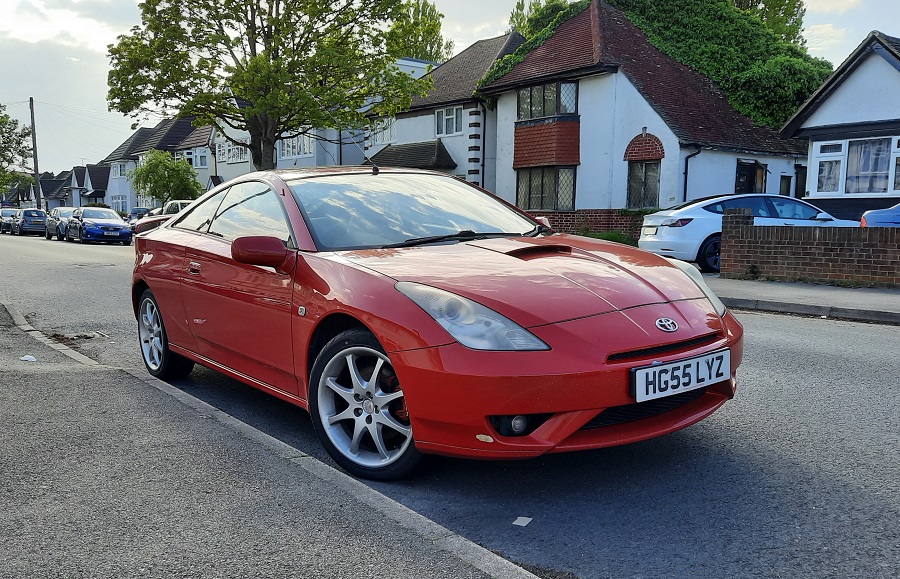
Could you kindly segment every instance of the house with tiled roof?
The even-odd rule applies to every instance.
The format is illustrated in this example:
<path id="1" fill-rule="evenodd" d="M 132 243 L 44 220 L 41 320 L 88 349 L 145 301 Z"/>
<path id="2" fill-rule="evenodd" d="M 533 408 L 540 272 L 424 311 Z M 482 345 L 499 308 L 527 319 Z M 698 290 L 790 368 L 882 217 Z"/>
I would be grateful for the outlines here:
<path id="1" fill-rule="evenodd" d="M 83 166 L 76 166 L 71 169 L 65 177 L 66 181 L 64 185 L 58 190 L 58 206 L 62 206 L 79 207 L 83 205 L 82 200 L 82 194 L 88 191 L 85 185 L 86 173 L 86 168 Z"/>
<path id="2" fill-rule="evenodd" d="M 66 193 L 62 190 L 70 180 L 70 176 L 69 172 L 63 172 L 57 175 L 50 174 L 42 175 L 40 179 L 41 191 L 45 206 L 48 211 L 56 207 L 65 206 L 67 199 Z"/>
<path id="3" fill-rule="evenodd" d="M 900 59 L 900 39 L 873 30 L 782 128 L 781 133 L 783 137 L 808 139 L 808 164 L 812 173 L 808 186 L 809 200 L 826 211 L 840 218 L 858 220 L 864 211 L 892 206 L 900 202 Z"/>
<path id="4" fill-rule="evenodd" d="M 524 42 L 524 38 L 516 32 L 478 41 L 428 73 L 434 85 L 425 97 L 414 97 L 409 109 L 393 118 L 373 119 L 372 129 L 366 141 L 367 162 L 380 166 L 395 166 L 439 170 L 455 175 L 491 190 L 495 185 L 496 127 L 496 114 L 474 95 L 478 82 L 499 58 L 511 53 Z"/>
<path id="5" fill-rule="evenodd" d="M 794 195 L 804 190 L 806 142 L 782 139 L 774 130 L 758 126 L 735 110 L 724 95 L 708 78 L 672 59 L 654 47 L 643 32 L 618 9 L 598 0 L 572 6 L 569 20 L 560 17 L 557 28 L 542 41 L 538 37 L 498 64 L 478 89 L 494 101 L 497 113 L 496 194 L 526 210 L 547 214 L 555 226 L 571 229 L 578 223 L 594 223 L 598 216 L 626 209 L 669 207 L 687 200 L 718 194 L 761 192 Z"/>

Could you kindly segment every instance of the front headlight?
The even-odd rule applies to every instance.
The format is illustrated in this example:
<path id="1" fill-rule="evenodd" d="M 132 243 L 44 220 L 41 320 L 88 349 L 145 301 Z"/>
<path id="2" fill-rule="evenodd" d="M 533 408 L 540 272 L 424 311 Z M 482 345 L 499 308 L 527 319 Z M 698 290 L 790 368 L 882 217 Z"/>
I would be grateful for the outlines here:
<path id="1" fill-rule="evenodd" d="M 424 310 L 456 340 L 464 346 L 477 350 L 522 351 L 549 350 L 549 346 L 519 325 L 498 313 L 478 303 L 453 293 L 417 283 L 407 282 L 398 282 L 395 287 Z"/>
<path id="2" fill-rule="evenodd" d="M 97 226 L 95 222 L 85 220 L 85 221 L 82 222 L 83 227 L 93 228 Z"/>
<path id="3" fill-rule="evenodd" d="M 702 275 L 696 267 L 689 263 L 677 259 L 669 258 L 664 258 L 680 269 L 691 278 L 706 296 L 713 305 L 719 316 L 724 316 L 726 309 L 725 304 L 720 300 L 706 283 Z"/>

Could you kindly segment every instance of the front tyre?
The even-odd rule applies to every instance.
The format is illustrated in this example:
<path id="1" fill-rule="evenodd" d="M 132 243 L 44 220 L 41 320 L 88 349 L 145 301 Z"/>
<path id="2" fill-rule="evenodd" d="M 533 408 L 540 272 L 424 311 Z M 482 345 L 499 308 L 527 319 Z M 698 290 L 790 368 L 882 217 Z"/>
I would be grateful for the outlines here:
<path id="1" fill-rule="evenodd" d="M 189 374 L 194 366 L 193 362 L 169 350 L 166 332 L 158 304 L 151 290 L 147 289 L 141 295 L 138 313 L 138 328 L 142 358 L 149 373 L 155 377 L 164 380 L 183 378 Z"/>
<path id="2" fill-rule="evenodd" d="M 309 404 L 313 424 L 322 443 L 329 454 L 342 468 L 359 477 L 377 480 L 392 480 L 406 477 L 416 466 L 422 457 L 414 443 L 405 397 L 391 363 L 377 339 L 365 329 L 357 328 L 342 332 L 330 341 L 318 356 L 313 367 L 310 383 Z"/>
<path id="3" fill-rule="evenodd" d="M 718 234 L 711 236 L 703 242 L 698 252 L 697 263 L 701 271 L 708 273 L 718 273 L 720 270 L 720 258 L 721 236 Z"/>

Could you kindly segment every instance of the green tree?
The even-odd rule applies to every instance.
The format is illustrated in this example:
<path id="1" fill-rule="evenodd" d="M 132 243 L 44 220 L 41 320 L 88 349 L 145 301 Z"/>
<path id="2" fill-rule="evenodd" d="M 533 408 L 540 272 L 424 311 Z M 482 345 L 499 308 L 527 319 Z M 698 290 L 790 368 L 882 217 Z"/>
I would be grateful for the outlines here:
<path id="1" fill-rule="evenodd" d="M 545 4 L 531 8 L 530 13 L 526 19 L 524 29 L 519 32 L 527 38 L 532 38 L 545 29 L 552 23 L 558 14 L 566 9 L 569 5 L 568 0 L 546 0 Z"/>
<path id="2" fill-rule="evenodd" d="M 542 5 L 542 0 L 532 0 L 526 5 L 526 0 L 517 0 L 515 5 L 510 14 L 509 21 L 510 30 L 517 30 L 521 35 L 526 28 L 526 23 L 529 16 L 538 8 Z"/>
<path id="3" fill-rule="evenodd" d="M 29 163 L 32 156 L 31 137 L 30 127 L 21 127 L 18 120 L 14 119 L 7 114 L 5 105 L 0 104 L 0 187 L 4 190 L 17 183 L 28 184 L 33 183 L 33 178 L 23 175 L 22 171 L 31 171 Z"/>
<path id="4" fill-rule="evenodd" d="M 811 57 L 804 47 L 781 39 L 765 26 L 759 18 L 735 7 L 733 0 L 609 0 L 624 10 L 631 21 L 647 35 L 653 45 L 671 57 L 710 78 L 726 95 L 736 110 L 760 124 L 776 127 L 782 125 L 825 80 L 832 72 L 831 64 L 822 59 Z"/>
<path id="5" fill-rule="evenodd" d="M 803 24 L 806 8 L 803 0 L 734 0 L 735 6 L 742 10 L 758 17 L 767 27 L 784 41 L 800 46 L 805 46 L 806 41 L 802 34 Z"/>
<path id="6" fill-rule="evenodd" d="M 328 2 L 305 0 L 144 0 L 140 5 L 142 23 L 108 47 L 110 62 L 108 101 L 111 109 L 135 116 L 159 113 L 194 116 L 194 126 L 213 125 L 230 140 L 225 127 L 249 132 L 249 150 L 256 169 L 273 169 L 276 140 L 309 133 L 313 128 L 362 129 L 367 125 L 367 114 L 391 115 L 408 107 L 414 94 L 426 94 L 431 79 L 416 80 L 398 69 L 385 41 L 390 26 L 403 15 L 403 0 L 335 0 Z"/>
<path id="7" fill-rule="evenodd" d="M 203 191 L 201 184 L 197 181 L 195 172 L 190 164 L 182 159 L 176 159 L 168 152 L 157 150 L 150 150 L 144 158 L 142 163 L 129 173 L 133 187 L 138 194 L 152 197 L 163 204 L 172 199 L 196 199 Z"/>
<path id="8" fill-rule="evenodd" d="M 395 21 L 386 38 L 386 42 L 388 51 L 398 57 L 410 57 L 433 62 L 442 62 L 450 58 L 453 54 L 454 43 L 452 39 L 444 40 L 441 29 L 444 15 L 438 11 L 434 5 L 427 0 L 410 0 L 405 3 L 405 9 L 402 16 Z"/>

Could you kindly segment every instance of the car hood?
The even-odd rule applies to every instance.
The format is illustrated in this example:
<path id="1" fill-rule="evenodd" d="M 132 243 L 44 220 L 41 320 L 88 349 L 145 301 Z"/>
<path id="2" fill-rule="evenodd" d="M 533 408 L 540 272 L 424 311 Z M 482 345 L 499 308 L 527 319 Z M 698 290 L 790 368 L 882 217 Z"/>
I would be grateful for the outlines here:
<path id="1" fill-rule="evenodd" d="M 629 246 L 570 235 L 560 234 L 542 238 L 507 238 L 479 240 L 449 245 L 436 245 L 394 249 L 357 250 L 340 253 L 342 258 L 400 281 L 416 282 L 440 288 L 477 301 L 527 327 L 543 325 L 647 305 L 706 297 L 699 287 L 683 272 L 663 258 Z"/>

